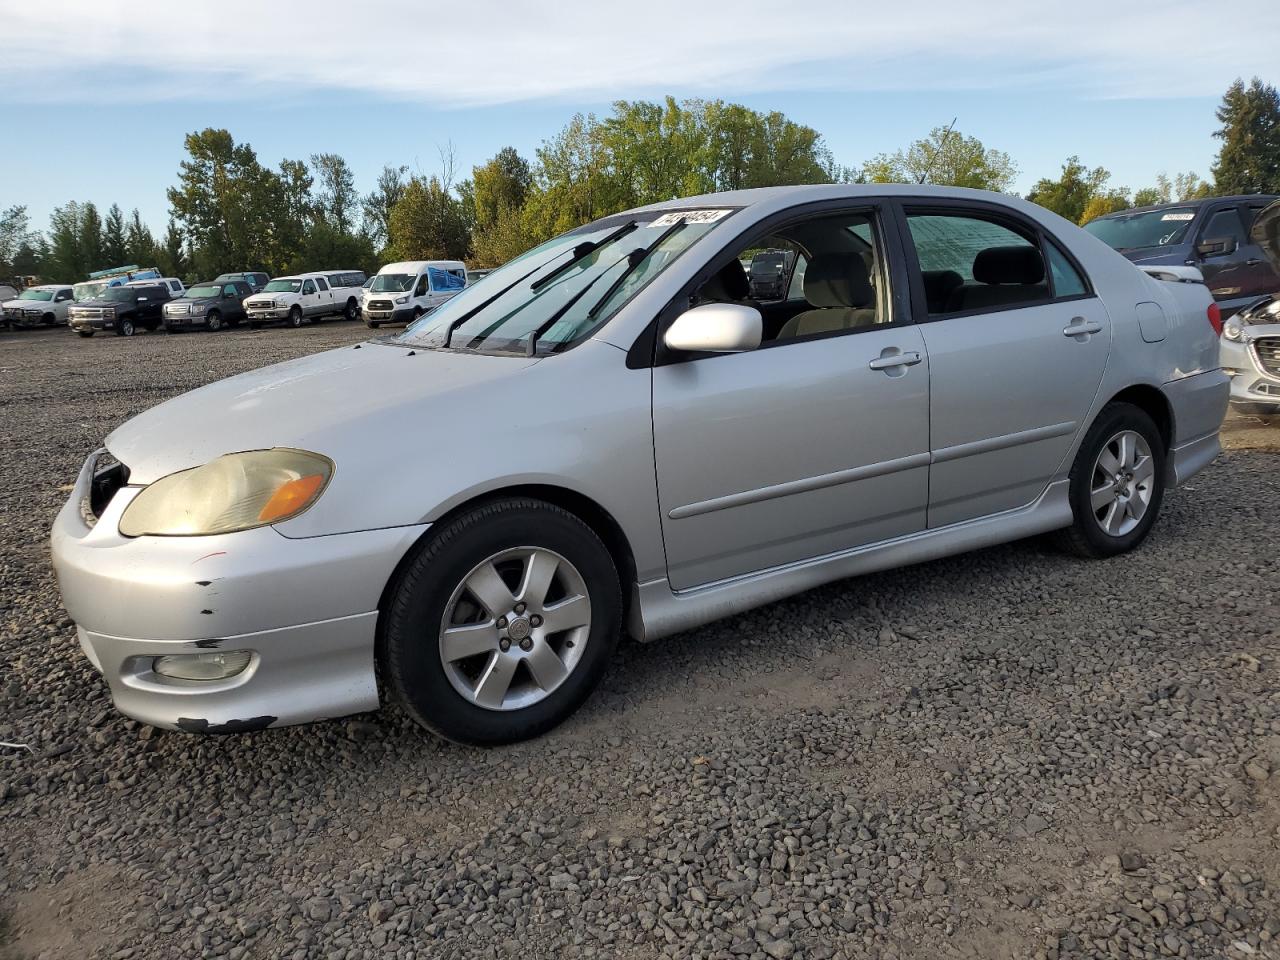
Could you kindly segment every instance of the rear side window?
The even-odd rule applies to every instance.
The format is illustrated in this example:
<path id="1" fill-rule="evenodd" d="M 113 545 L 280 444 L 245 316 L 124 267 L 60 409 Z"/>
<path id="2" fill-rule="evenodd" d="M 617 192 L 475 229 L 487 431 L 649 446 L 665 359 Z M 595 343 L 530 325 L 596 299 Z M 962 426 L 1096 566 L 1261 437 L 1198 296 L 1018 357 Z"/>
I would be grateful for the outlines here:
<path id="1" fill-rule="evenodd" d="M 316 283 L 321 291 L 327 291 L 329 288 L 327 283 L 325 279 L 321 278 L 317 278 Z"/>
<path id="2" fill-rule="evenodd" d="M 1049 242 L 1048 247 L 1048 260 L 1052 280 L 1054 296 L 1059 299 L 1087 295 L 1088 288 L 1083 278 L 1071 262 L 1055 243 Z"/>
<path id="3" fill-rule="evenodd" d="M 922 273 L 929 315 L 938 315 L 974 310 L 993 310 L 1049 299 L 1044 259 L 1038 245 L 1026 236 L 1004 225 L 975 215 L 918 213 L 908 212 L 907 222 Z"/>

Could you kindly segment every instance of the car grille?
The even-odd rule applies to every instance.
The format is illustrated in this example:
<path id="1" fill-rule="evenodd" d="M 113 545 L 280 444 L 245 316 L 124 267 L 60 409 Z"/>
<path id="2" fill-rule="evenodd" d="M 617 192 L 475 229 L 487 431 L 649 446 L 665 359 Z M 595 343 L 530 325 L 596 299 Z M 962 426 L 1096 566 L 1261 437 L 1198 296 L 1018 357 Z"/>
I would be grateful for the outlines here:
<path id="1" fill-rule="evenodd" d="M 41 319 L 43 315 L 41 310 L 37 309 L 28 309 L 24 311 L 26 319 L 31 320 L 36 320 Z"/>
<path id="2" fill-rule="evenodd" d="M 245 308 L 253 310 L 267 310 L 274 309 L 275 306 L 274 301 L 269 300 L 263 301 L 255 301 L 251 300 L 245 303 Z"/>
<path id="3" fill-rule="evenodd" d="M 89 320 L 102 319 L 105 311 L 101 308 L 82 308 L 72 312 L 72 319 Z"/>
<path id="4" fill-rule="evenodd" d="M 371 310 L 388 311 L 393 310 L 393 303 L 389 300 L 372 300 L 367 302 L 367 309 Z"/>
<path id="5" fill-rule="evenodd" d="M 172 304 L 164 306 L 164 312 L 166 316 L 185 316 L 189 315 L 191 309 L 189 304 Z"/>
<path id="6" fill-rule="evenodd" d="M 5 317 L 11 320 L 20 319 L 22 315 L 22 308 L 18 307 L 9 307 L 4 309 L 4 313 Z"/>
<path id="7" fill-rule="evenodd" d="M 1280 377 L 1280 337 L 1264 337 L 1255 341 L 1254 346 L 1255 354 L 1262 369 L 1270 375 Z"/>

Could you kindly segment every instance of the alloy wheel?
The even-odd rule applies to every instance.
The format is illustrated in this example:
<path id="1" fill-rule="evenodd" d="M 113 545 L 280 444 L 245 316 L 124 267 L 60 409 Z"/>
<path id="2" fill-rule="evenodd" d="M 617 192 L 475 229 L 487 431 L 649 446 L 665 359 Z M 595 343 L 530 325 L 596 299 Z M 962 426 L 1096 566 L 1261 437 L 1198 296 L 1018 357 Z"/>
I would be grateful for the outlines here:
<path id="1" fill-rule="evenodd" d="M 1094 518 L 1103 532 L 1113 537 L 1124 537 L 1140 524 L 1150 504 L 1155 487 L 1155 462 L 1148 442 L 1139 432 L 1124 429 L 1113 436 L 1101 449 L 1092 472 L 1090 487 L 1090 505 Z"/>
<path id="2" fill-rule="evenodd" d="M 556 552 L 536 547 L 519 547 L 494 554 L 473 568 L 455 588 L 442 617 L 439 639 L 439 654 L 450 684 L 466 701 L 488 710 L 505 711 L 524 709 L 544 700 L 568 678 L 581 661 L 591 630 L 591 600 L 583 577 L 574 565 Z"/>

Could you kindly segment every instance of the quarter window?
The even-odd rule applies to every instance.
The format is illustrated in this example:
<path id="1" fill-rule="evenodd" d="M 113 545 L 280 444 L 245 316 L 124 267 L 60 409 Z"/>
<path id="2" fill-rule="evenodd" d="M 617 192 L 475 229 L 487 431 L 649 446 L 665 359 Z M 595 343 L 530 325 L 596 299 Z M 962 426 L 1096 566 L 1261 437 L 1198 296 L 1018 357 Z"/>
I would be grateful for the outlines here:
<path id="1" fill-rule="evenodd" d="M 1049 242 L 1048 247 L 1048 259 L 1055 297 L 1059 299 L 1084 295 L 1088 293 L 1088 288 L 1080 274 L 1055 243 Z"/>
<path id="2" fill-rule="evenodd" d="M 992 309 L 1047 300 L 1049 296 L 1044 259 L 1038 246 L 1025 236 L 1004 225 L 973 215 L 908 213 L 907 223 L 923 277 L 928 313 L 936 315 L 975 310 Z"/>

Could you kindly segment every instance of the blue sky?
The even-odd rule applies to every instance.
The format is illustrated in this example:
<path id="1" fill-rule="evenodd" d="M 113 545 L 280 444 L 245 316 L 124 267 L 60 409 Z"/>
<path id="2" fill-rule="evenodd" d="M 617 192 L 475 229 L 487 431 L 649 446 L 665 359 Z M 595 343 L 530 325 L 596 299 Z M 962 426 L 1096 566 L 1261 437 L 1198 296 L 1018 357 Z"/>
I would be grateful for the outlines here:
<path id="1" fill-rule="evenodd" d="M 185 133 L 213 125 L 251 143 L 265 164 L 331 150 L 348 158 L 363 193 L 385 162 L 437 173 L 440 148 L 452 143 L 460 177 L 506 144 L 528 155 L 579 111 L 605 113 L 613 98 L 718 97 L 784 113 L 821 131 L 840 163 L 855 165 L 958 118 L 958 129 L 1010 154 L 1020 169 L 1016 190 L 1057 171 L 1068 154 L 1113 171 L 1113 186 L 1144 187 L 1160 172 L 1207 174 L 1216 150 L 1214 108 L 1231 79 L 1256 73 L 1275 83 L 1274 45 L 1215 38 L 1216 17 L 1209 5 L 1167 0 L 1156 24 L 1147 6 L 1079 0 L 1067 17 L 1019 0 L 989 0 L 977 9 L 940 0 L 917 0 L 899 11 L 840 0 L 810 0 L 802 18 L 780 19 L 776 2 L 649 0 L 643 8 L 566 0 L 554 5 L 518 0 L 473 0 L 466 7 L 365 0 L 356 8 L 339 0 L 251 2 L 193 0 L 48 0 L 8 11 L 0 98 L 8 126 L 0 135 L 0 208 L 24 202 L 40 228 L 53 207 L 72 199 L 135 208 L 158 230 L 168 218 L 165 188 L 175 181 Z M 1252 35 L 1280 38 L 1280 4 L 1253 13 Z M 228 23 L 258 24 L 231 44 L 174 42 L 177 37 L 222 36 Z M 350 22 L 354 8 L 359 17 L 349 30 L 304 31 L 302 24 Z"/>

